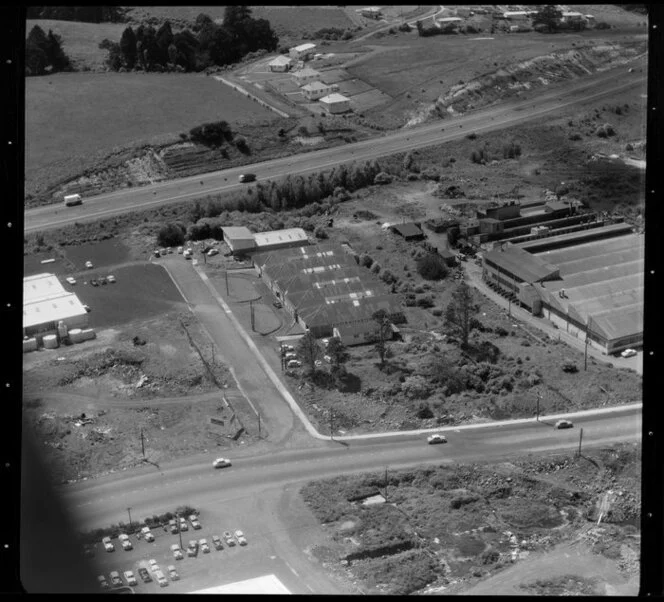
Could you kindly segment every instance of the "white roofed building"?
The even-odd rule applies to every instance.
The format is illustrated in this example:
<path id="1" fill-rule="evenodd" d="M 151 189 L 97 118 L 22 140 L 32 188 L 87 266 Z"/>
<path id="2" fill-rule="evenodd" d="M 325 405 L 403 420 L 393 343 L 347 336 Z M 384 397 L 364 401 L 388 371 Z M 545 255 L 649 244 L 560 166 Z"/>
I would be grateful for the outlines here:
<path id="1" fill-rule="evenodd" d="M 288 71 L 291 66 L 293 62 L 293 58 L 283 55 L 277 57 L 268 64 L 270 71 L 275 72 L 283 72 Z"/>
<path id="2" fill-rule="evenodd" d="M 255 250 L 255 242 L 254 235 L 247 227 L 222 227 L 222 232 L 224 240 L 233 253 L 240 253 Z"/>
<path id="3" fill-rule="evenodd" d="M 339 90 L 339 86 L 336 84 L 328 84 L 318 81 L 314 81 L 302 87 L 302 92 L 305 98 L 309 100 L 317 100 Z"/>
<path id="4" fill-rule="evenodd" d="M 503 18 L 507 20 L 511 20 L 515 21 L 522 20 L 526 20 L 530 18 L 530 16 L 527 11 L 507 11 L 503 13 Z"/>
<path id="5" fill-rule="evenodd" d="M 342 113 L 350 110 L 350 99 L 338 93 L 333 93 L 320 99 L 319 101 L 324 108 L 330 113 L 336 114 L 337 113 Z"/>
<path id="6" fill-rule="evenodd" d="M 55 275 L 45 273 L 24 278 L 23 327 L 23 335 L 40 339 L 45 335 L 58 333 L 58 327 L 61 322 L 69 329 L 80 328 L 88 328 L 88 313 L 76 294 L 66 291 Z"/>
<path id="7" fill-rule="evenodd" d="M 320 80 L 321 74 L 317 71 L 308 67 L 304 67 L 306 68 L 293 72 L 292 74 L 298 86 L 302 86 L 306 84 L 311 82 Z"/>
<path id="8" fill-rule="evenodd" d="M 289 49 L 289 54 L 292 58 L 300 60 L 304 60 L 309 57 L 313 55 L 313 52 L 316 47 L 316 45 L 312 43 L 305 43 Z"/>
<path id="9" fill-rule="evenodd" d="M 255 251 L 260 252 L 289 247 L 299 247 L 309 244 L 308 236 L 302 228 L 292 228 L 273 231 L 263 232 L 254 234 L 255 246 Z"/>

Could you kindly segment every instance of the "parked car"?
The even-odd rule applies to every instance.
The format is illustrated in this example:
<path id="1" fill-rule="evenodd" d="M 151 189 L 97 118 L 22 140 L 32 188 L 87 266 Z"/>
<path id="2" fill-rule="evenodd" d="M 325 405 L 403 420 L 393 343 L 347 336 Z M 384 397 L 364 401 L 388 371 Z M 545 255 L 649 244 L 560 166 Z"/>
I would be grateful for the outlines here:
<path id="1" fill-rule="evenodd" d="M 71 285 L 75 285 L 76 283 L 76 282 L 75 278 L 70 276 L 66 278 L 66 282 L 70 284 Z"/>
<path id="2" fill-rule="evenodd" d="M 185 532 L 189 530 L 188 524 L 187 524 L 186 520 L 182 517 L 180 517 L 179 520 L 180 531 L 184 531 Z"/>
<path id="3" fill-rule="evenodd" d="M 141 529 L 141 534 L 147 542 L 153 542 L 155 539 L 154 535 L 151 531 L 149 527 L 146 526 Z"/>
<path id="4" fill-rule="evenodd" d="M 199 542 L 200 548 L 203 553 L 210 553 L 210 548 L 208 543 L 206 539 L 201 539 Z"/>
<path id="5" fill-rule="evenodd" d="M 207 253 L 208 256 L 213 256 L 219 254 L 219 253 L 218 249 L 214 248 L 211 248 Z"/>
<path id="6" fill-rule="evenodd" d="M 90 282 L 91 285 L 97 287 L 95 286 L 99 286 L 99 281 L 98 283 L 97 279 L 91 279 Z"/>
<path id="7" fill-rule="evenodd" d="M 637 355 L 637 351 L 633 349 L 627 349 L 623 351 L 622 351 L 620 355 L 624 358 L 628 358 Z"/>
<path id="8" fill-rule="evenodd" d="M 247 541 L 246 538 L 241 530 L 236 530 L 234 533 L 235 537 L 240 545 L 242 546 L 247 545 Z"/>
<path id="9" fill-rule="evenodd" d="M 213 461 L 213 467 L 216 468 L 222 468 L 231 466 L 231 462 L 229 459 L 223 458 L 218 458 Z"/>
<path id="10" fill-rule="evenodd" d="M 153 581 L 147 569 L 143 567 L 139 567 L 138 569 L 138 573 L 143 582 L 146 583 Z"/>
<path id="11" fill-rule="evenodd" d="M 165 576 L 161 570 L 157 570 L 156 572 L 155 570 L 155 577 L 160 587 L 164 587 L 168 585 L 168 581 Z"/>
<path id="12" fill-rule="evenodd" d="M 178 532 L 178 525 L 176 519 L 170 519 L 168 525 L 169 531 L 173 534 L 177 534 Z"/>
<path id="13" fill-rule="evenodd" d="M 118 571 L 111 571 L 110 576 L 111 582 L 113 586 L 122 586 L 123 582 Z"/>
<path id="14" fill-rule="evenodd" d="M 106 285 L 107 283 L 107 281 L 105 277 L 101 277 L 98 279 L 98 283 L 102 285 Z"/>
<path id="15" fill-rule="evenodd" d="M 212 538 L 212 542 L 216 550 L 222 550 L 223 548 L 222 542 L 219 536 L 217 535 L 213 535 Z"/>
<path id="16" fill-rule="evenodd" d="M 180 247 L 177 248 L 177 252 L 178 254 L 182 254 L 184 249 L 181 245 Z"/>
<path id="17" fill-rule="evenodd" d="M 111 538 L 107 536 L 102 539 L 102 542 L 107 552 L 112 552 L 115 550 L 114 545 L 111 541 Z"/>
<path id="18" fill-rule="evenodd" d="M 226 543 L 229 547 L 232 547 L 236 545 L 236 542 L 231 533 L 231 532 L 227 531 L 222 534 Z"/>
<path id="19" fill-rule="evenodd" d="M 150 559 L 148 562 L 151 571 L 155 572 L 160 570 L 160 568 L 156 560 L 154 559 Z"/>
<path id="20" fill-rule="evenodd" d="M 183 257 L 187 260 L 191 259 L 192 253 L 193 252 L 189 249 L 188 249 L 183 252 Z"/>
<path id="21" fill-rule="evenodd" d="M 172 544 L 170 548 L 174 557 L 176 560 L 180 560 L 184 558 L 184 555 L 179 545 L 177 544 Z"/>
<path id="22" fill-rule="evenodd" d="M 321 342 L 322 342 L 323 346 L 327 349 L 327 348 L 329 344 L 329 339 L 325 338 L 323 338 Z"/>
<path id="23" fill-rule="evenodd" d="M 438 434 L 436 433 L 429 436 L 427 439 L 428 444 L 437 444 L 446 443 L 447 441 L 446 437 L 444 435 Z"/>
<path id="24" fill-rule="evenodd" d="M 133 586 L 138 585 L 138 582 L 133 572 L 134 571 L 128 570 L 123 573 L 124 577 L 127 582 L 128 585 Z"/>
<path id="25" fill-rule="evenodd" d="M 170 564 L 167 568 L 169 577 L 172 581 L 176 581 L 180 579 L 179 574 L 178 574 L 175 566 L 171 565 Z"/>
<path id="26" fill-rule="evenodd" d="M 86 261 L 85 266 L 88 269 L 92 269 L 93 267 L 93 265 L 91 261 Z"/>
<path id="27" fill-rule="evenodd" d="M 247 173 L 245 174 L 241 174 L 239 177 L 239 182 L 244 183 L 251 182 L 256 180 L 256 175 L 252 173 Z"/>
<path id="28" fill-rule="evenodd" d="M 101 588 L 105 589 L 109 589 L 110 587 L 104 575 L 98 575 L 97 579 Z"/>
<path id="29" fill-rule="evenodd" d="M 289 351 L 285 353 L 284 357 L 287 361 L 293 359 L 297 359 L 297 355 L 295 352 Z"/>
<path id="30" fill-rule="evenodd" d="M 116 281 L 115 277 L 114 275 L 110 275 L 106 277 L 106 280 L 110 283 L 115 283 Z"/>
<path id="31" fill-rule="evenodd" d="M 153 252 L 154 256 L 156 257 L 160 257 L 161 254 L 159 249 L 155 249 Z"/>
<path id="32" fill-rule="evenodd" d="M 83 550 L 85 558 L 86 557 L 91 558 L 95 556 L 95 550 L 94 546 L 90 545 L 85 545 Z"/>
<path id="33" fill-rule="evenodd" d="M 290 359 L 287 363 L 287 368 L 296 368 L 301 366 L 301 364 L 298 360 L 294 359 Z"/>
<path id="34" fill-rule="evenodd" d="M 119 541 L 120 541 L 122 546 L 125 551 L 133 550 L 133 546 L 130 540 L 129 541 L 129 536 L 125 534 L 120 534 L 118 537 Z"/>
<path id="35" fill-rule="evenodd" d="M 332 361 L 332 359 L 330 355 L 324 355 L 323 358 L 327 363 L 331 363 Z"/>
<path id="36" fill-rule="evenodd" d="M 194 530 L 198 530 L 202 528 L 202 527 L 196 515 L 189 515 L 189 520 Z"/>
<path id="37" fill-rule="evenodd" d="M 559 420 L 555 423 L 554 428 L 558 429 L 562 429 L 573 428 L 573 424 L 571 421 L 567 420 Z"/>
<path id="38" fill-rule="evenodd" d="M 187 552 L 187 556 L 190 557 L 196 557 L 198 553 L 198 542 L 194 540 L 190 540 L 188 544 Z"/>

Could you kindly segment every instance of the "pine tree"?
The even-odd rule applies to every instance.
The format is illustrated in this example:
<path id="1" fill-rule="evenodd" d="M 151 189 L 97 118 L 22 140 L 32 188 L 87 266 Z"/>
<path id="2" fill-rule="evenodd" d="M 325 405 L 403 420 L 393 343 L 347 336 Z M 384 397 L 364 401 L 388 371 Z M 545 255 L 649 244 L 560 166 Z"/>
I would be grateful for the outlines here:
<path id="1" fill-rule="evenodd" d="M 131 27 L 127 27 L 123 32 L 120 42 L 120 46 L 122 53 L 125 65 L 131 71 L 136 66 L 137 56 L 137 41 L 135 33 Z"/>

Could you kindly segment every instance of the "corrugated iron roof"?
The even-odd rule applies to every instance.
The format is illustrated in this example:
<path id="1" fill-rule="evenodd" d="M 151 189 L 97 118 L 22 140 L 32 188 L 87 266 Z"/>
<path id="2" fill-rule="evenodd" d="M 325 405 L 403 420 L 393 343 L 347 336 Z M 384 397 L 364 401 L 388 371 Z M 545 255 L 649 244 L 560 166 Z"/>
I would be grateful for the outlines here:
<path id="1" fill-rule="evenodd" d="M 486 261 L 490 261 L 506 270 L 508 273 L 513 274 L 516 278 L 529 283 L 537 282 L 554 275 L 559 271 L 558 267 L 547 263 L 517 246 L 507 246 L 504 250 L 496 249 L 487 252 L 484 257 Z"/>

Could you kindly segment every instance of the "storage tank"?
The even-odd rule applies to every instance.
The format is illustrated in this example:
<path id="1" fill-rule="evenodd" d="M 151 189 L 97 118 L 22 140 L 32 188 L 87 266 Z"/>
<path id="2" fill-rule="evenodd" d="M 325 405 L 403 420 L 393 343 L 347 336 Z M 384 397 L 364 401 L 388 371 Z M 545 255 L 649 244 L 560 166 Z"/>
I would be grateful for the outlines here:
<path id="1" fill-rule="evenodd" d="M 534 299 L 533 298 L 532 307 L 532 314 L 535 316 L 540 316 L 542 313 L 542 300 L 538 297 Z"/>
<path id="2" fill-rule="evenodd" d="M 38 349 L 38 344 L 36 338 L 32 337 L 33 338 L 25 338 L 23 341 L 23 350 L 24 354 L 26 352 L 33 351 Z"/>
<path id="3" fill-rule="evenodd" d="M 58 323 L 57 329 L 58 335 L 61 339 L 67 336 L 68 332 L 67 326 L 64 321 L 60 320 Z"/>
<path id="4" fill-rule="evenodd" d="M 43 337 L 43 343 L 45 348 L 50 349 L 54 349 L 59 347 L 57 336 L 54 334 L 50 334 Z"/>
<path id="5" fill-rule="evenodd" d="M 84 341 L 94 339 L 96 336 L 95 331 L 91 329 L 85 329 L 81 331 L 82 339 Z"/>
<path id="6" fill-rule="evenodd" d="M 83 341 L 84 339 L 82 335 L 82 331 L 80 328 L 76 328 L 69 331 L 69 337 L 71 342 L 74 343 L 79 343 Z"/>

